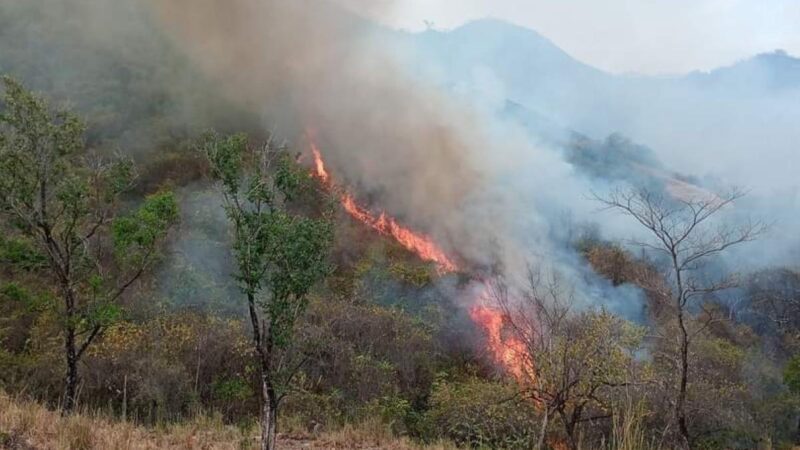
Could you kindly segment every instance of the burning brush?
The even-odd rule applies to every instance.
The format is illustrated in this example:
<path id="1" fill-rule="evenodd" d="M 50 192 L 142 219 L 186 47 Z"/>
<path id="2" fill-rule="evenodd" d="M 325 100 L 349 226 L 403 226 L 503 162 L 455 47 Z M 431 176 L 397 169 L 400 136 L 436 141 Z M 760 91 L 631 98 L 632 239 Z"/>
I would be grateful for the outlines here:
<path id="1" fill-rule="evenodd" d="M 337 191 L 342 208 L 354 219 L 383 235 L 390 237 L 421 259 L 435 264 L 440 275 L 457 272 L 461 269 L 430 237 L 403 226 L 385 212 L 375 215 L 365 207 L 358 204 L 354 196 L 343 189 L 336 189 L 312 133 L 308 132 L 307 137 L 313 157 L 313 175 L 331 192 Z M 525 380 L 531 366 L 525 344 L 508 332 L 509 321 L 505 314 L 497 308 L 488 305 L 488 286 L 484 281 L 478 280 L 481 285 L 481 293 L 475 306 L 471 307 L 469 313 L 472 320 L 486 333 L 488 349 L 496 363 L 503 368 L 519 382 Z"/>
<path id="2" fill-rule="evenodd" d="M 394 218 L 383 212 L 376 216 L 365 207 L 359 205 L 353 196 L 342 189 L 339 198 L 343 209 L 354 219 L 373 229 L 384 236 L 390 236 L 405 248 L 416 255 L 421 259 L 435 264 L 440 274 L 456 272 L 460 269 L 453 260 L 429 237 L 423 234 L 415 232 L 399 224 Z M 318 147 L 311 137 L 311 133 L 307 133 L 314 160 L 314 175 L 327 187 L 332 191 L 334 186 Z"/>

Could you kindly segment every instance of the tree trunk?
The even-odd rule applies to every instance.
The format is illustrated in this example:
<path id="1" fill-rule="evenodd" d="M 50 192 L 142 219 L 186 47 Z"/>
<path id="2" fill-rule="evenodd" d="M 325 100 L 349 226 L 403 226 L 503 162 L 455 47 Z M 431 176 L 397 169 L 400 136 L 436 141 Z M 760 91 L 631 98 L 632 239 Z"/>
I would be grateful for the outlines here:
<path id="1" fill-rule="evenodd" d="M 683 440 L 683 446 L 688 449 L 691 449 L 691 444 L 685 409 L 689 372 L 689 363 L 688 359 L 689 347 L 689 335 L 685 321 L 686 306 L 685 302 L 686 296 L 686 292 L 683 282 L 683 272 L 679 263 L 677 250 L 673 247 L 671 250 L 672 261 L 677 291 L 676 296 L 677 317 L 680 331 L 680 376 L 678 397 L 676 402 L 675 413 L 679 431 Z"/>
<path id="2" fill-rule="evenodd" d="M 268 377 L 266 374 L 262 374 L 261 405 L 261 450 L 273 450 L 276 448 L 277 406 L 275 395 Z"/>
<path id="3" fill-rule="evenodd" d="M 683 443 L 685 448 L 691 448 L 691 444 L 686 415 L 685 410 L 685 405 L 687 393 L 689 365 L 688 358 L 689 343 L 687 331 L 684 322 L 683 310 L 681 309 L 678 314 L 679 324 L 681 332 L 680 365 L 680 379 L 678 397 L 676 403 L 676 418 L 678 425 L 679 431 L 684 442 Z"/>
<path id="4" fill-rule="evenodd" d="M 253 333 L 253 341 L 259 359 L 261 371 L 261 411 L 260 415 L 261 435 L 261 442 L 260 449 L 265 450 L 274 450 L 276 446 L 276 435 L 278 402 L 274 387 L 272 384 L 271 371 L 272 341 L 270 333 L 271 329 L 268 325 L 262 330 L 253 293 L 248 293 L 248 301 L 249 311 Z"/>
<path id="5" fill-rule="evenodd" d="M 541 450 L 543 447 L 547 430 L 549 419 L 549 408 L 545 406 L 544 411 L 544 417 L 542 418 L 542 422 L 540 432 L 537 443 L 535 449 L 537 450 Z"/>
<path id="6" fill-rule="evenodd" d="M 578 450 L 578 443 L 575 435 L 576 433 L 576 422 L 568 416 L 566 411 L 559 411 L 567 436 L 567 444 L 570 450 Z"/>
<path id="7" fill-rule="evenodd" d="M 76 405 L 76 395 L 78 380 L 78 360 L 75 342 L 75 332 L 73 326 L 68 326 L 65 335 L 65 349 L 67 368 L 65 379 L 65 384 L 64 395 L 62 405 L 62 415 L 69 415 L 73 412 Z"/>

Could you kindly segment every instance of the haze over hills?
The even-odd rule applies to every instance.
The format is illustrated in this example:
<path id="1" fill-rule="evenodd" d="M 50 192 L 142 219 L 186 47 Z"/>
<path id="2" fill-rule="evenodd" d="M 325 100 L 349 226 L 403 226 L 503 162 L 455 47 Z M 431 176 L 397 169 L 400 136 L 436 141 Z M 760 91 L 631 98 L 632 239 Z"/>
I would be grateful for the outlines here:
<path id="1" fill-rule="evenodd" d="M 281 448 L 288 446 L 368 448 L 416 448 L 668 449 L 789 448 L 800 440 L 800 186 L 797 181 L 800 104 L 800 60 L 778 50 L 714 70 L 664 77 L 612 74 L 582 63 L 536 32 L 495 20 L 481 20 L 450 31 L 404 32 L 382 27 L 329 0 L 28 0 L 0 5 L 0 447 L 104 448 L 119 440 L 123 447 Z M 123 423 L 115 427 L 74 413 L 84 409 Z M 27 400 L 63 410 L 62 420 Z M 657 8 L 630 18 L 663 18 Z M 367 6 L 385 2 L 345 0 Z"/>
<path id="2" fill-rule="evenodd" d="M 480 20 L 448 32 L 428 31 L 412 36 L 417 56 L 424 59 L 426 68 L 440 83 L 474 90 L 495 98 L 513 101 L 542 114 L 557 123 L 597 138 L 619 132 L 654 148 L 662 159 L 670 165 L 687 171 L 692 167 L 697 173 L 729 176 L 750 185 L 764 182 L 763 177 L 748 177 L 739 167 L 750 165 L 755 149 L 770 145 L 768 160 L 773 163 L 790 158 L 794 153 L 793 143 L 800 139 L 800 130 L 791 124 L 800 112 L 800 60 L 781 51 L 759 55 L 707 73 L 696 72 L 680 76 L 661 77 L 609 74 L 579 62 L 534 31 L 496 20 Z M 776 164 L 769 188 L 780 187 L 791 175 Z M 713 169 L 706 163 L 708 158 L 717 158 Z"/>
<path id="3" fill-rule="evenodd" d="M 800 59 L 782 50 L 776 50 L 769 53 L 762 53 L 734 64 L 707 72 L 694 72 L 686 76 L 686 81 L 693 83 L 703 83 L 709 87 L 716 85 L 729 86 L 733 84 L 741 85 L 745 82 L 760 84 L 769 92 L 774 93 L 800 88 Z"/>
<path id="4" fill-rule="evenodd" d="M 724 85 L 734 82 L 748 81 L 751 88 L 780 89 L 800 87 L 800 59 L 782 50 L 758 54 L 746 59 L 707 72 L 697 71 L 681 75 L 650 76 L 633 74 L 617 75 L 593 67 L 577 60 L 561 49 L 553 42 L 533 30 L 496 19 L 484 19 L 471 22 L 449 31 L 430 30 L 408 35 L 416 44 L 420 55 L 439 59 L 452 77 L 458 79 L 481 67 L 490 68 L 512 89 L 518 89 L 522 93 L 537 88 L 536 82 L 551 81 L 555 73 L 561 75 L 564 82 L 573 81 L 578 89 L 589 82 L 598 85 L 620 82 L 682 83 L 711 82 Z"/>
<path id="5" fill-rule="evenodd" d="M 494 110 L 499 118 L 523 125 L 531 142 L 553 145 L 565 151 L 565 161 L 584 169 L 591 177 L 641 182 L 645 177 L 630 169 L 632 162 L 670 175 L 678 174 L 708 188 L 736 184 L 751 188 L 754 204 L 766 204 L 783 214 L 787 236 L 799 220 L 794 212 L 800 203 L 794 186 L 800 130 L 795 123 L 800 111 L 798 59 L 781 52 L 760 55 L 710 72 L 668 77 L 655 77 L 609 74 L 578 61 L 534 31 L 497 20 L 480 20 L 450 31 L 397 32 L 376 25 L 324 2 L 326 16 L 335 16 L 340 27 L 368 35 L 372 45 L 383 51 L 395 51 L 425 86 L 432 83 Z M 113 6 L 106 15 L 128 17 L 127 25 L 112 30 L 102 26 L 90 37 L 85 36 L 85 29 L 57 19 L 58 12 L 39 11 L 31 5 L 5 5 L 4 43 L 0 46 L 0 69 L 26 79 L 32 86 L 68 99 L 89 116 L 91 123 L 113 123 L 131 147 L 151 146 L 154 127 L 202 127 L 204 123 L 245 124 L 242 114 L 220 114 L 221 90 L 211 87 L 214 81 L 195 67 L 142 12 L 132 7 Z M 156 104 L 165 105 L 164 121 L 138 120 Z M 146 86 L 147 96 L 128 94 L 140 86 Z M 15 15 L 29 14 L 36 20 L 14 20 Z M 43 56 L 31 59 L 21 48 Z M 93 101 L 108 92 L 102 105 Z M 24 47 L 13 45 L 15 41 L 28 42 Z M 280 123 L 279 130 L 293 131 Z M 251 120 L 247 129 L 258 128 Z M 78 40 L 86 45 L 69 45 Z"/>
<path id="6" fill-rule="evenodd" d="M 782 161 L 791 160 L 795 150 L 791 143 L 800 141 L 800 131 L 793 122 L 800 112 L 800 60 L 783 52 L 763 54 L 711 72 L 669 77 L 653 77 L 611 74 L 582 63 L 533 30 L 492 19 L 476 21 L 450 31 L 429 31 L 413 34 L 390 31 L 323 1 L 326 15 L 335 15 L 338 21 L 401 48 L 410 67 L 427 79 L 493 102 L 501 111 L 508 100 L 528 111 L 527 126 L 531 126 L 530 113 L 536 113 L 550 125 L 601 140 L 616 132 L 652 148 L 663 162 L 675 170 L 702 176 L 726 177 L 755 188 L 767 181 L 742 171 L 740 167 L 774 169 L 766 188 L 780 188 L 793 174 Z M 176 96 L 176 79 L 198 83 L 199 76 L 178 56 L 170 57 L 172 50 L 159 31 L 154 33 L 141 14 L 114 7 L 133 19 L 117 32 L 100 27 L 98 35 L 106 38 L 83 40 L 88 44 L 80 49 L 64 46 L 82 32 L 68 23 L 47 27 L 45 34 L 21 21 L 12 20 L 14 13 L 6 15 L 8 39 L 27 42 L 24 48 L 45 55 L 56 55 L 60 70 L 43 70 L 53 58 L 42 58 L 29 67 L 17 63 L 20 45 L 0 46 L 0 68 L 22 76 L 37 71 L 33 86 L 64 92 L 79 84 L 90 89 L 115 84 L 112 94 L 124 97 L 125 83 L 139 83 L 152 74 L 153 90 L 164 89 L 163 99 Z M 180 115 L 193 117 L 205 109 L 204 102 L 182 99 Z M 771 147 L 754 165 L 750 158 L 754 148 Z M 99 74 L 122 70 L 125 76 L 103 77 Z M 71 99 L 80 107 L 91 95 Z M 537 133 L 551 134 L 558 131 L 547 131 L 540 120 Z M 6 8 L 21 13 L 27 9 L 21 5 Z M 136 69 L 118 69 L 135 60 Z M 87 64 L 88 51 L 99 55 Z M 58 14 L 54 13 L 37 20 L 51 20 Z M 101 121 L 114 110 L 107 108 Z M 709 158 L 718 160 L 712 165 L 707 163 Z M 139 31 L 150 29 L 146 36 Z M 169 56 L 170 64 L 162 64 Z"/>
<path id="7" fill-rule="evenodd" d="M 534 140 L 563 149 L 566 160 L 593 176 L 633 182 L 680 183 L 686 180 L 711 190 L 740 185 L 751 192 L 742 209 L 756 215 L 777 218 L 771 234 L 750 257 L 761 262 L 788 260 L 797 255 L 800 245 L 793 236 L 800 223 L 800 196 L 796 184 L 800 136 L 800 128 L 796 125 L 800 112 L 800 59 L 779 50 L 758 55 L 711 71 L 661 77 L 611 74 L 583 64 L 534 31 L 497 20 L 480 20 L 450 31 L 429 31 L 405 36 L 412 42 L 408 47 L 416 69 L 426 77 L 491 107 L 501 116 L 522 124 Z M 647 167 L 648 173 L 630 169 Z"/>

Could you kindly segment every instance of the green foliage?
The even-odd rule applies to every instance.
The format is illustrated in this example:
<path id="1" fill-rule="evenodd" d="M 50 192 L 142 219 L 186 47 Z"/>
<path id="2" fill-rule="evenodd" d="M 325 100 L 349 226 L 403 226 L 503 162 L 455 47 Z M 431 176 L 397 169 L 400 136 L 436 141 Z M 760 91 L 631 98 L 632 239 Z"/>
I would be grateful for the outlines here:
<path id="1" fill-rule="evenodd" d="M 0 177 L 0 211 L 13 218 L 9 223 L 21 231 L 30 233 L 35 225 L 37 206 L 42 207 L 41 202 L 53 203 L 54 209 L 63 208 L 67 216 L 73 218 L 84 211 L 83 204 L 79 201 L 86 185 L 78 181 L 80 168 L 76 163 L 77 154 L 83 147 L 83 132 L 85 127 L 76 116 L 65 111 L 50 112 L 47 104 L 43 99 L 24 89 L 21 84 L 8 77 L 3 77 L 2 81 L 5 89 L 0 116 Z M 43 183 L 49 186 L 50 196 L 41 189 Z"/>
<path id="2" fill-rule="evenodd" d="M 373 400 L 369 402 L 364 406 L 362 414 L 365 419 L 378 419 L 396 434 L 405 434 L 408 430 L 408 424 L 411 420 L 411 416 L 413 412 L 411 403 L 407 400 L 397 395 L 388 395 Z"/>
<path id="3" fill-rule="evenodd" d="M 308 218 L 289 213 L 284 205 L 296 192 L 308 175 L 302 175 L 298 168 L 293 167 L 284 151 L 272 151 L 268 146 L 261 150 L 249 148 L 244 134 L 222 137 L 209 132 L 199 146 L 209 160 L 213 174 L 223 186 L 226 211 L 234 229 L 233 249 L 239 270 L 238 279 L 245 294 L 253 296 L 265 285 L 269 293 L 260 300 L 272 322 L 278 326 L 276 337 L 278 343 L 284 343 L 294 321 L 293 302 L 302 302 L 309 289 L 322 277 L 330 271 L 325 258 L 332 241 L 332 226 L 328 220 Z M 244 171 L 245 160 L 256 167 L 251 171 Z M 279 162 L 273 174 L 268 168 L 273 161 Z"/>
<path id="4" fill-rule="evenodd" d="M 593 408 L 607 414 L 611 401 L 609 387 L 624 385 L 634 379 L 631 369 L 636 351 L 640 348 L 646 330 L 604 311 L 597 312 L 587 311 L 570 318 L 563 324 L 551 331 L 549 345 L 536 347 L 533 357 L 537 378 L 532 389 L 536 397 L 568 416 L 576 415 L 578 421 L 582 410 L 585 415 Z"/>
<path id="5" fill-rule="evenodd" d="M 329 222 L 293 216 L 279 212 L 266 216 L 264 243 L 267 249 L 263 259 L 267 266 L 265 273 L 265 281 L 270 288 L 271 294 L 269 299 L 262 301 L 262 305 L 268 314 L 274 327 L 275 342 L 279 346 L 286 346 L 297 318 L 297 308 L 305 311 L 306 295 L 310 288 L 330 271 L 327 261 L 327 253 L 332 237 L 331 227 Z"/>
<path id="6" fill-rule="evenodd" d="M 149 253 L 158 240 L 164 237 L 171 226 L 175 224 L 178 218 L 178 208 L 176 200 L 173 194 L 169 192 L 149 196 L 140 208 L 132 214 L 117 218 L 112 224 L 112 233 L 116 252 L 121 258 L 129 257 L 133 254 Z"/>
<path id="7" fill-rule="evenodd" d="M 788 386 L 790 391 L 796 395 L 800 395 L 800 355 L 795 355 L 788 362 L 784 370 L 784 383 Z"/>
<path id="8" fill-rule="evenodd" d="M 26 311 L 32 312 L 39 311 L 52 306 L 53 300 L 51 296 L 47 294 L 36 294 L 29 289 L 16 282 L 12 281 L 3 285 L 0 289 L 0 299 L 12 301 L 22 305 Z"/>
<path id="9" fill-rule="evenodd" d="M 0 255 L 7 266 L 33 271 L 35 276 L 55 281 L 64 308 L 52 309 L 62 315 L 59 321 L 63 331 L 66 367 L 64 409 L 69 412 L 74 407 L 78 377 L 78 362 L 100 331 L 121 317 L 122 311 L 116 303 L 122 295 L 144 272 L 155 257 L 157 247 L 177 218 L 177 204 L 172 194 L 164 193 L 147 198 L 139 210 L 129 217 L 114 219 L 120 195 L 130 188 L 134 174 L 132 162 L 124 158 L 105 161 L 87 150 L 83 136 L 86 127 L 77 116 L 65 110 L 51 110 L 44 99 L 24 89 L 22 85 L 9 77 L 3 77 L 4 94 L 0 110 L 0 226 L 14 234 L 13 238 L 2 240 Z M 115 264 L 106 257 L 111 252 L 106 248 L 111 241 L 120 264 Z"/>
<path id="10" fill-rule="evenodd" d="M 203 138 L 201 142 L 200 148 L 209 160 L 213 176 L 221 182 L 225 190 L 234 195 L 238 194 L 243 175 L 242 172 L 243 161 L 247 147 L 247 137 L 243 134 L 239 134 L 228 136 L 223 138 L 213 132 L 209 132 Z"/>
<path id="11" fill-rule="evenodd" d="M 29 270 L 47 268 L 62 278 L 61 283 L 83 284 L 92 297 L 100 295 L 101 281 L 98 256 L 88 251 L 88 241 L 97 237 L 110 222 L 119 196 L 131 187 L 135 171 L 131 161 L 125 158 L 103 161 L 88 152 L 84 146 L 83 134 L 86 126 L 72 113 L 65 111 L 51 111 L 44 99 L 24 89 L 21 84 L 8 77 L 3 77 L 5 92 L 0 113 L 0 210 L 9 225 L 16 229 L 22 236 L 1 240 L 0 256 L 4 262 Z M 171 193 L 161 193 L 146 199 L 141 208 L 132 215 L 115 219 L 111 228 L 117 255 L 143 266 L 152 256 L 154 248 L 177 219 L 177 203 Z M 98 316 L 109 316 L 109 308 L 94 308 L 106 311 Z"/>
<path id="12" fill-rule="evenodd" d="M 449 438 L 462 446 L 486 448 L 533 448 L 537 441 L 539 417 L 533 402 L 520 396 L 517 386 L 478 379 L 469 379 L 462 382 L 451 382 L 441 381 L 436 384 L 430 400 L 431 406 L 427 416 L 430 438 Z"/>
<path id="13" fill-rule="evenodd" d="M 220 400 L 228 402 L 233 401 L 241 401 L 252 397 L 253 391 L 251 387 L 246 381 L 239 377 L 233 378 L 219 378 L 214 384 L 212 388 L 215 397 Z"/>
<path id="14" fill-rule="evenodd" d="M 123 315 L 123 309 L 118 305 L 112 302 L 106 301 L 98 301 L 90 304 L 85 313 L 81 319 L 80 324 L 84 329 L 89 329 L 92 327 L 99 327 L 104 328 L 122 319 Z"/>
<path id="15" fill-rule="evenodd" d="M 43 268 L 46 263 L 46 257 L 40 252 L 26 239 L 14 237 L 4 237 L 0 236 L 0 264 L 11 266 L 24 271 L 34 271 Z"/>
<path id="16" fill-rule="evenodd" d="M 242 292 L 246 296 L 253 331 L 255 352 L 258 356 L 262 386 L 260 390 L 262 402 L 270 408 L 271 416 L 277 419 L 278 405 L 289 389 L 289 383 L 303 363 L 302 357 L 288 349 L 295 340 L 295 326 L 307 309 L 307 295 L 312 287 L 331 271 L 327 259 L 333 240 L 333 227 L 327 217 L 317 218 L 303 216 L 294 212 L 288 205 L 310 177 L 295 168 L 283 149 L 273 148 L 271 141 L 259 148 L 250 147 L 243 135 L 221 137 L 212 132 L 205 136 L 198 147 L 210 163 L 212 173 L 222 187 L 224 208 L 232 228 L 232 250 L 238 271 L 235 277 Z M 261 415 L 262 426 L 266 425 L 267 415 Z"/>

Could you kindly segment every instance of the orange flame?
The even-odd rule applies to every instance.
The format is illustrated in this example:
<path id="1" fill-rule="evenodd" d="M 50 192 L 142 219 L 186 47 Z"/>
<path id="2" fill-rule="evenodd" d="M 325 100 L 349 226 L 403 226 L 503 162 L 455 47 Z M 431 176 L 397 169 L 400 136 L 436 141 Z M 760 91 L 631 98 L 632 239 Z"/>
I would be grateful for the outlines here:
<path id="1" fill-rule="evenodd" d="M 457 272 L 458 267 L 432 239 L 420 233 L 415 232 L 399 224 L 395 219 L 383 212 L 377 216 L 358 204 L 352 195 L 343 191 L 340 195 L 340 200 L 344 209 L 350 216 L 380 233 L 392 237 L 405 248 L 414 253 L 423 260 L 435 263 L 440 273 Z M 330 175 L 327 171 L 319 149 L 309 135 L 309 139 L 314 160 L 315 175 L 327 188 L 332 188 Z"/>
<path id="2" fill-rule="evenodd" d="M 459 270 L 458 265 L 429 237 L 402 226 L 393 218 L 384 212 L 376 216 L 364 207 L 360 206 L 351 194 L 344 191 L 340 192 L 340 201 L 343 208 L 351 217 L 384 235 L 392 237 L 405 248 L 419 256 L 423 260 L 435 263 L 440 273 L 454 272 Z M 469 312 L 472 320 L 481 326 L 487 334 L 487 345 L 495 360 L 500 365 L 519 382 L 531 382 L 531 361 L 524 342 L 511 334 L 508 329 L 508 317 L 496 309 L 485 306 L 474 306 Z M 324 185 L 327 189 L 334 190 L 334 186 L 318 147 L 309 131 L 307 134 L 314 159 L 314 174 Z"/>
<path id="3" fill-rule="evenodd" d="M 315 174 L 323 183 L 327 185 L 330 181 L 330 177 L 328 173 L 325 168 L 324 162 L 322 159 L 321 154 L 316 144 L 313 140 L 310 140 L 310 146 L 313 154 L 315 166 Z"/>
<path id="4" fill-rule="evenodd" d="M 482 327 L 487 336 L 487 346 L 496 362 L 500 365 L 519 382 L 530 382 L 530 361 L 525 343 L 508 331 L 509 321 L 507 316 L 497 309 L 485 306 L 473 306 L 469 312 L 471 319 Z"/>

